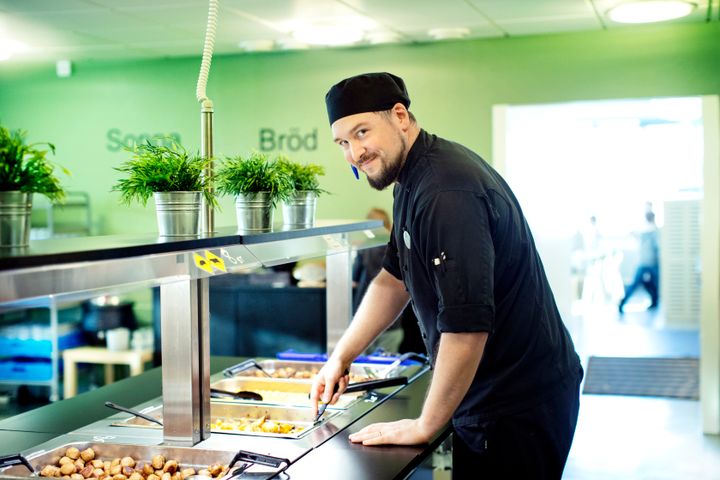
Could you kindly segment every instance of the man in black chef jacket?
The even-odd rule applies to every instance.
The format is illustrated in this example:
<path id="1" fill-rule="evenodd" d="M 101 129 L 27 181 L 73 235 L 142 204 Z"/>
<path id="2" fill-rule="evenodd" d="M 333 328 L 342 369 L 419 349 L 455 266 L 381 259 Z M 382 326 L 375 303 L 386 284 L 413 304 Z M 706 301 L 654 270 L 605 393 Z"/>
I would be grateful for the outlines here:
<path id="1" fill-rule="evenodd" d="M 451 418 L 455 432 L 453 451 L 454 477 L 560 479 L 573 438 L 579 407 L 579 386 L 583 372 L 568 331 L 564 327 L 531 234 L 517 199 L 500 175 L 471 150 L 422 130 L 409 110 L 410 100 L 403 79 L 388 73 L 369 73 L 342 80 L 327 91 L 326 105 L 333 136 L 351 165 L 364 173 L 371 187 L 379 190 L 394 185 L 393 230 L 380 273 L 371 284 L 353 320 L 324 367 L 314 379 L 311 396 L 316 409 L 318 400 L 335 403 L 349 381 L 346 369 L 371 341 L 392 323 L 410 300 L 434 366 L 432 381 L 420 417 L 371 425 L 350 436 L 350 441 L 370 445 L 409 445 L 427 443 Z"/>

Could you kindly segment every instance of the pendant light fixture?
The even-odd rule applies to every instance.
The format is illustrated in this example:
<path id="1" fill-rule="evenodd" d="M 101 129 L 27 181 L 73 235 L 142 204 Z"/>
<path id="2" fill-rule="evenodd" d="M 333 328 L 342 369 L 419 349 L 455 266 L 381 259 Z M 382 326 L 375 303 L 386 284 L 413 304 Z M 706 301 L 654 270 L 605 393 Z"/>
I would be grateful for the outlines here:
<path id="1" fill-rule="evenodd" d="M 683 17 L 688 15 L 698 6 L 695 3 L 682 0 L 651 0 L 643 1 L 641 0 L 621 3 L 612 8 L 607 12 L 607 16 L 613 21 L 619 23 L 628 23 L 633 24 L 658 22 L 670 20 Z"/>

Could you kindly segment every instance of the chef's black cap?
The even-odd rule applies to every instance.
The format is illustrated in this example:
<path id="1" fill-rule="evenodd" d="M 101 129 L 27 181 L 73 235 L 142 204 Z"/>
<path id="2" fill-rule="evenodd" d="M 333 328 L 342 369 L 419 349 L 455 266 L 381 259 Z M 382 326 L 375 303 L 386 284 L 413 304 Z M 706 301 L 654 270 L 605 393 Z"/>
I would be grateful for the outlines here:
<path id="1" fill-rule="evenodd" d="M 409 96 L 404 82 L 401 78 L 386 72 L 368 73 L 355 76 L 345 79 L 332 86 L 326 95 L 325 99 L 330 125 L 340 118 L 359 113 L 390 110 L 396 103 L 402 103 L 407 109 L 410 104 Z"/>

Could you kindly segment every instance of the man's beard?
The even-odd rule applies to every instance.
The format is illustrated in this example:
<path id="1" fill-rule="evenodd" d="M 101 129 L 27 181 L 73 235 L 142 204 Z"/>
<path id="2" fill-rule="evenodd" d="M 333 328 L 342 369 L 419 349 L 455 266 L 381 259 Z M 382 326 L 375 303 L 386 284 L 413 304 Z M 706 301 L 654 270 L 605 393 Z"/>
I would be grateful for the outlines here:
<path id="1" fill-rule="evenodd" d="M 403 157 L 406 148 L 406 142 L 404 137 L 398 135 L 398 140 L 401 144 L 402 148 L 394 158 L 388 156 L 388 162 L 382 164 L 379 174 L 375 178 L 371 178 L 368 174 L 366 177 L 369 184 L 372 188 L 381 191 L 383 190 L 396 181 L 404 164 Z"/>

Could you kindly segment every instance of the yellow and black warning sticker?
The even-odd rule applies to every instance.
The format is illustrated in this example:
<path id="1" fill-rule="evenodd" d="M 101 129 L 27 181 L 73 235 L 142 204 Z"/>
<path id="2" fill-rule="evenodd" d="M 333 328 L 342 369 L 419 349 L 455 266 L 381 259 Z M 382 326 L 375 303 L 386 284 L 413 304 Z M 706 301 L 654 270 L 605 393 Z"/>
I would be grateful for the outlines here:
<path id="1" fill-rule="evenodd" d="M 193 253 L 194 262 L 197 267 L 211 274 L 216 269 L 223 272 L 227 272 L 225 265 L 224 260 L 208 250 L 204 250 L 204 256 L 197 253 Z"/>

